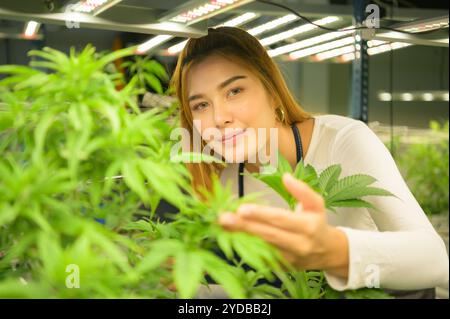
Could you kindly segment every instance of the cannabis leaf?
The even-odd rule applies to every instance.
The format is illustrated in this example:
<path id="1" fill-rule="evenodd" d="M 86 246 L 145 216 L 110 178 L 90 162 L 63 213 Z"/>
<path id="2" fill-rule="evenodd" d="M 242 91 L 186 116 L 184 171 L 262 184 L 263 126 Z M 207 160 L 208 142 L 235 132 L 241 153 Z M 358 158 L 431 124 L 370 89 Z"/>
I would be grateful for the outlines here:
<path id="1" fill-rule="evenodd" d="M 372 204 L 360 198 L 367 196 L 397 196 L 386 190 L 371 186 L 377 180 L 369 175 L 359 174 L 348 176 L 340 179 L 340 175 L 342 171 L 341 165 L 337 164 L 329 166 L 319 174 L 315 171 L 314 167 L 309 164 L 305 165 L 302 159 L 296 166 L 294 172 L 285 158 L 279 153 L 279 163 L 277 168 L 274 173 L 268 174 L 254 173 L 250 174 L 259 180 L 265 183 L 283 197 L 289 205 L 292 210 L 295 207 L 296 201 L 287 191 L 284 186 L 282 180 L 282 176 L 286 173 L 290 173 L 296 178 L 303 181 L 324 198 L 326 208 L 334 212 L 336 207 L 362 207 L 377 210 Z M 270 172 L 270 169 L 265 170 Z"/>

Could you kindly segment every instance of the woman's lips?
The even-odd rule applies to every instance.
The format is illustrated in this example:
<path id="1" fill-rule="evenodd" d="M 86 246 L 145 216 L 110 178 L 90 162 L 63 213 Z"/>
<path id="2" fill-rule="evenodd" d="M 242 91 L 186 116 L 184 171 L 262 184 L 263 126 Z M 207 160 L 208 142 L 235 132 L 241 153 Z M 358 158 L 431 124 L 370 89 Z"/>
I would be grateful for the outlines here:
<path id="1" fill-rule="evenodd" d="M 222 143 L 226 143 L 231 142 L 235 143 L 237 138 L 238 137 L 246 132 L 246 129 L 243 130 L 238 132 L 233 132 L 235 133 L 228 134 L 222 137 Z"/>

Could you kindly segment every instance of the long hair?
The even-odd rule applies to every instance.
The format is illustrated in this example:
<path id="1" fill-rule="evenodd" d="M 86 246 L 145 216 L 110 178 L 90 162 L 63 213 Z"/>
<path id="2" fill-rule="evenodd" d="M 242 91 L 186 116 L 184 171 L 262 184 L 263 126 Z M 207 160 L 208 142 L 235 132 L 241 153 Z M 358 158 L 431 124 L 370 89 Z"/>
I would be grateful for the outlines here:
<path id="1" fill-rule="evenodd" d="M 270 96 L 274 97 L 277 105 L 283 109 L 285 116 L 284 125 L 301 122 L 311 118 L 311 114 L 305 111 L 297 102 L 289 90 L 283 77 L 278 67 L 257 39 L 242 29 L 234 27 L 220 27 L 216 28 L 208 28 L 208 35 L 198 38 L 190 38 L 180 54 L 171 80 L 171 84 L 175 90 L 180 104 L 180 125 L 189 132 L 191 149 L 193 144 L 193 117 L 188 102 L 186 76 L 192 66 L 213 54 L 217 54 L 245 68 L 254 74 L 262 83 Z M 198 193 L 202 188 L 211 189 L 212 175 L 220 175 L 223 165 L 212 163 L 188 163 L 187 167 L 192 175 L 192 183 L 194 188 Z M 205 146 L 204 140 L 201 147 Z"/>

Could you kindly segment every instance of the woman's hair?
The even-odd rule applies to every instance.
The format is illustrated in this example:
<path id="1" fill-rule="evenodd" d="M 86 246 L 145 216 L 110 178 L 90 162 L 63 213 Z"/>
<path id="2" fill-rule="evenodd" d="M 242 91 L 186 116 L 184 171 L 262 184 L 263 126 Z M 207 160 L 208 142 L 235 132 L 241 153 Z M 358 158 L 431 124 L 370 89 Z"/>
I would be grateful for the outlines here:
<path id="1" fill-rule="evenodd" d="M 172 78 L 171 83 L 176 92 L 181 108 L 180 119 L 182 127 L 188 130 L 190 138 L 191 152 L 193 143 L 193 117 L 189 105 L 186 79 L 190 68 L 212 54 L 216 54 L 242 66 L 254 74 L 262 83 L 270 96 L 274 97 L 277 104 L 284 112 L 285 116 L 284 124 L 289 125 L 311 118 L 311 114 L 303 110 L 295 100 L 288 88 L 278 67 L 269 56 L 264 48 L 257 39 L 245 31 L 235 27 L 220 27 L 216 28 L 208 28 L 208 35 L 198 38 L 190 38 L 178 58 L 177 64 Z M 197 192 L 202 188 L 211 189 L 212 175 L 219 175 L 223 165 L 211 163 L 188 163 L 187 167 L 192 175 L 192 185 Z M 202 140 L 202 151 L 205 144 Z"/>

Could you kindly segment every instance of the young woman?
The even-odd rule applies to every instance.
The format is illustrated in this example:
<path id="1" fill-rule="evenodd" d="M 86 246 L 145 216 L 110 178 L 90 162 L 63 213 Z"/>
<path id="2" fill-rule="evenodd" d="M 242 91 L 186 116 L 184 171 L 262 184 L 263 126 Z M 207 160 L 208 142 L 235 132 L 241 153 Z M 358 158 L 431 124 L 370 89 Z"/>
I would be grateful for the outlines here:
<path id="1" fill-rule="evenodd" d="M 323 269 L 328 283 L 337 290 L 355 289 L 379 284 L 382 288 L 408 291 L 429 288 L 448 283 L 449 273 L 448 257 L 444 243 L 435 231 L 418 203 L 406 185 L 389 151 L 364 122 L 336 115 L 312 115 L 301 109 L 289 91 L 277 66 L 257 39 L 239 28 L 222 27 L 209 30 L 208 35 L 197 39 L 190 39 L 180 55 L 172 80 L 181 104 L 181 122 L 193 139 L 195 131 L 201 135 L 203 145 L 209 145 L 229 163 L 225 168 L 212 164 L 188 164 L 196 187 L 210 187 L 212 174 L 219 175 L 223 184 L 231 181 L 236 197 L 256 191 L 264 194 L 265 204 L 241 205 L 236 213 L 224 212 L 219 221 L 227 230 L 247 232 L 259 236 L 279 249 L 290 262 L 302 269 Z M 388 190 L 398 197 L 369 196 L 365 198 L 381 211 L 362 208 L 341 208 L 335 213 L 326 211 L 322 197 L 305 184 L 288 175 L 283 176 L 284 187 L 298 200 L 296 211 L 290 213 L 288 206 L 278 194 L 251 176 L 240 177 L 240 172 L 257 172 L 261 166 L 261 160 L 248 160 L 267 150 L 272 154 L 277 150 L 286 158 L 293 168 L 301 158 L 319 172 L 332 164 L 342 164 L 342 177 L 355 174 L 367 174 L 377 178 L 376 186 Z M 271 130 L 276 129 L 277 148 L 270 147 Z M 219 131 L 221 135 L 210 134 L 211 128 Z M 257 139 L 250 139 L 249 131 L 255 134 Z"/>

